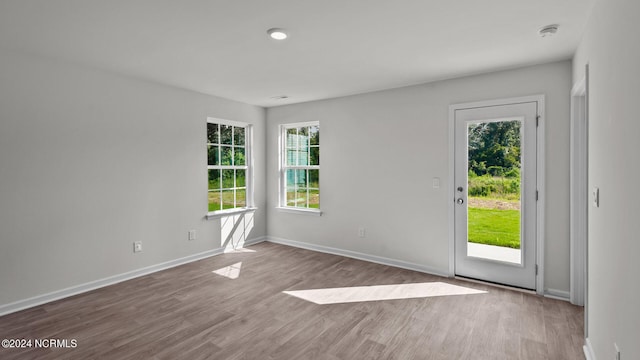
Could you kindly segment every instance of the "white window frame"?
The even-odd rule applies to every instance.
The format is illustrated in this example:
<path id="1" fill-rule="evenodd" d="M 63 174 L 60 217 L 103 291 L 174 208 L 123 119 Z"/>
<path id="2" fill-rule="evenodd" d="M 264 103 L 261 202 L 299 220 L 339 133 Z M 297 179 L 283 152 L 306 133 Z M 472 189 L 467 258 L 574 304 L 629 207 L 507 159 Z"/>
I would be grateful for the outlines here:
<path id="1" fill-rule="evenodd" d="M 207 211 L 206 219 L 216 219 L 225 216 L 247 212 L 256 210 L 254 201 L 253 148 L 253 128 L 252 124 L 224 119 L 208 117 L 206 123 L 208 128 L 209 123 L 245 128 L 245 166 L 231 165 L 208 165 L 208 148 L 210 144 L 208 141 L 207 129 L 205 129 L 207 176 L 208 180 L 208 170 L 236 170 L 241 169 L 245 170 L 245 178 L 246 198 L 244 207 L 237 207 L 230 209 L 226 209 L 211 211 Z M 208 181 L 207 181 L 207 199 L 209 194 Z M 207 210 L 208 208 L 208 199 L 207 201 Z"/>
<path id="2" fill-rule="evenodd" d="M 280 170 L 279 179 L 279 205 L 277 209 L 282 212 L 301 214 L 320 216 L 323 212 L 318 208 L 306 208 L 287 206 L 287 202 L 286 197 L 287 193 L 286 188 L 286 172 L 288 169 L 313 170 L 320 170 L 320 165 L 296 165 L 292 166 L 286 164 L 287 154 L 286 149 L 287 129 L 315 126 L 321 127 L 319 121 L 312 121 L 310 122 L 304 122 L 284 124 L 280 124 L 279 149 L 279 166 Z M 318 148 L 322 147 L 321 142 Z M 320 182 L 318 187 L 320 190 Z M 321 195 L 321 190 L 318 191 Z"/>

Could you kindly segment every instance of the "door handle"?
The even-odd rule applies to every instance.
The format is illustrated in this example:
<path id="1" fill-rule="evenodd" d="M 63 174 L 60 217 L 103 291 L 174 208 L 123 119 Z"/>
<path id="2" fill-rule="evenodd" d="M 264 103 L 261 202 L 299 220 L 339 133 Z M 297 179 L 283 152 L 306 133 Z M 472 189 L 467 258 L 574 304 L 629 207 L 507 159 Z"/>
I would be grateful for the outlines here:
<path id="1" fill-rule="evenodd" d="M 461 205 L 465 202 L 464 201 L 462 198 L 458 198 L 456 202 L 457 202 L 457 204 Z"/>

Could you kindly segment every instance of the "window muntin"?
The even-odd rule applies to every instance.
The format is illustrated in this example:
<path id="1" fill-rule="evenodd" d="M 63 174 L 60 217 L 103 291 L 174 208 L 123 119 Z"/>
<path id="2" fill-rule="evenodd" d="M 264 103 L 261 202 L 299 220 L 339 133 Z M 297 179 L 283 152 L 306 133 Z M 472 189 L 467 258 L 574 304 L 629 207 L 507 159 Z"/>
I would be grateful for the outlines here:
<path id="1" fill-rule="evenodd" d="M 250 129 L 247 124 L 215 119 L 207 119 L 207 152 L 208 186 L 208 211 L 213 212 L 225 210 L 246 208 L 250 206 L 249 186 L 248 181 L 250 171 L 248 157 L 248 136 Z"/>
<path id="2" fill-rule="evenodd" d="M 281 170 L 282 174 L 281 207 L 307 209 L 320 209 L 320 191 L 319 187 L 320 167 L 320 128 L 318 122 L 299 124 L 282 125 L 282 148 Z"/>

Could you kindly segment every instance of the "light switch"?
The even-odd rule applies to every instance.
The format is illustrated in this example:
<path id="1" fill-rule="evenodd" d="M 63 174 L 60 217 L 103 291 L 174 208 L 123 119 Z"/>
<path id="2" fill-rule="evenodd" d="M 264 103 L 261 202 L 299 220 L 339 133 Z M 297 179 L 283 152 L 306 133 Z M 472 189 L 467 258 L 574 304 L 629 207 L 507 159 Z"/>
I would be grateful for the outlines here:
<path id="1" fill-rule="evenodd" d="M 434 179 L 433 177 L 432 185 L 434 189 L 440 188 L 440 178 L 436 177 Z"/>

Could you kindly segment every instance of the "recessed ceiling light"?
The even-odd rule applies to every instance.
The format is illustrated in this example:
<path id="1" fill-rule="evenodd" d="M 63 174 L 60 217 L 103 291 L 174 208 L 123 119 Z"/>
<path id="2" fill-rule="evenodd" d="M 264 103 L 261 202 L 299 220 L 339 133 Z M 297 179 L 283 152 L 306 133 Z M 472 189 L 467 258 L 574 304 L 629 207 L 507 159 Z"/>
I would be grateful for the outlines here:
<path id="1" fill-rule="evenodd" d="M 541 28 L 538 32 L 541 37 L 549 37 L 557 33 L 559 25 L 555 24 L 551 24 L 553 25 L 548 25 Z"/>
<path id="2" fill-rule="evenodd" d="M 268 35 L 273 39 L 278 40 L 282 40 L 287 39 L 288 35 L 284 29 L 278 28 L 272 28 L 268 30 L 267 31 Z"/>
<path id="3" fill-rule="evenodd" d="M 287 99 L 290 97 L 286 95 L 280 95 L 278 96 L 272 96 L 271 99 L 276 100 L 282 100 Z"/>

